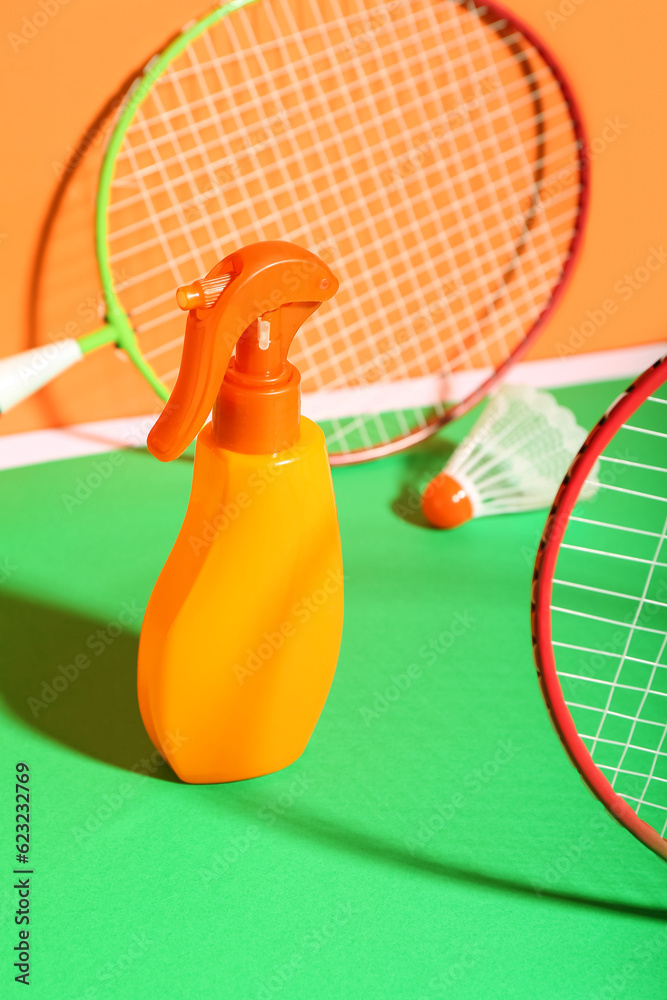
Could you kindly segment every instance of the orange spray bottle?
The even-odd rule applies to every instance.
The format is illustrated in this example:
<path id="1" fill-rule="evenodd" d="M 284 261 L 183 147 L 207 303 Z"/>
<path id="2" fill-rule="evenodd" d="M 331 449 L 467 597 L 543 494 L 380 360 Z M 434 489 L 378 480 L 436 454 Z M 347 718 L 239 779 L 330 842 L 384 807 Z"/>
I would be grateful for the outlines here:
<path id="1" fill-rule="evenodd" d="M 324 437 L 319 427 L 300 415 L 300 374 L 287 360 L 288 347 L 301 324 L 337 290 L 338 282 L 325 264 L 311 252 L 284 242 L 264 242 L 231 253 L 203 279 L 177 291 L 179 307 L 189 310 L 180 372 L 170 399 L 148 438 L 149 451 L 164 462 L 178 457 L 200 430 L 213 406 L 213 418 L 198 435 L 192 490 L 184 523 L 147 606 L 139 645 L 138 686 L 141 714 L 151 739 L 182 780 L 195 783 L 235 781 L 272 772 L 291 764 L 304 750 L 326 700 L 338 658 L 343 617 L 343 576 L 338 521 Z"/>

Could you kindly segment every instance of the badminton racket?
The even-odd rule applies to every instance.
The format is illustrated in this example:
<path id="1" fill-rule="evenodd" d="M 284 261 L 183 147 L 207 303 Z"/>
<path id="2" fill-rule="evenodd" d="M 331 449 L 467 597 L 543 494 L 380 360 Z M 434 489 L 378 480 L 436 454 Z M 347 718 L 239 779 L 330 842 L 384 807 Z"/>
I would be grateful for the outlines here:
<path id="1" fill-rule="evenodd" d="M 75 341 L 65 339 L 0 362 L 0 411 L 8 409 L 94 350 L 110 344 L 122 349 L 162 400 L 168 397 L 179 367 L 184 325 L 173 292 L 207 273 L 215 262 L 239 246 L 267 239 L 283 239 L 313 250 L 334 269 L 342 288 L 295 342 L 290 359 L 301 372 L 305 412 L 322 422 L 333 462 L 353 462 L 391 452 L 428 436 L 443 423 L 474 405 L 538 334 L 563 291 L 571 271 L 585 216 L 588 171 L 582 122 L 569 87 L 554 60 L 529 29 L 493 5 L 455 0 L 391 0 L 374 7 L 361 0 L 234 0 L 187 27 L 150 62 L 125 96 L 105 152 L 96 200 L 96 250 L 105 304 L 105 326 Z"/>
<path id="2" fill-rule="evenodd" d="M 585 782 L 620 823 L 662 857 L 667 858 L 667 495 L 667 356 L 637 379 L 600 421 L 588 438 L 566 476 L 549 515 L 537 557 L 533 589 L 532 618 L 535 656 L 542 689 L 556 732 Z M 580 506 L 579 501 L 596 468 L 597 494 Z"/>

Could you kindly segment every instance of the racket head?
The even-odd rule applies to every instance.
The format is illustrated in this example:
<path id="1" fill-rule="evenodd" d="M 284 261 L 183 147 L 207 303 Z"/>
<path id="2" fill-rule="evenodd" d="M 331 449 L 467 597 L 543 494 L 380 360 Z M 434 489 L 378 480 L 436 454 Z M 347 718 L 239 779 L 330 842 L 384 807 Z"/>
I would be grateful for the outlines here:
<path id="1" fill-rule="evenodd" d="M 116 339 L 162 398 L 169 396 L 180 360 L 184 320 L 174 304 L 174 289 L 205 274 L 215 262 L 239 246 L 264 239 L 285 239 L 317 252 L 337 274 L 342 290 L 300 333 L 289 357 L 301 373 L 306 412 L 323 422 L 332 462 L 341 464 L 377 457 L 411 445 L 476 404 L 539 334 L 567 285 L 580 244 L 587 206 L 588 166 L 581 114 L 561 69 L 531 31 L 495 5 L 449 0 L 400 0 L 374 8 L 361 0 L 259 2 L 242 0 L 217 8 L 177 36 L 146 68 L 128 95 L 106 151 L 97 199 L 96 246 L 108 317 Z M 113 275 L 130 275 L 117 287 Z"/>
<path id="2" fill-rule="evenodd" d="M 534 655 L 542 693 L 560 741 L 586 784 L 618 822 L 661 857 L 667 858 L 667 546 L 667 463 L 664 456 L 667 439 L 667 356 L 643 373 L 604 415 L 585 442 L 565 478 L 548 517 L 535 564 L 531 609 Z M 598 481 L 597 496 L 580 504 L 582 489 Z"/>

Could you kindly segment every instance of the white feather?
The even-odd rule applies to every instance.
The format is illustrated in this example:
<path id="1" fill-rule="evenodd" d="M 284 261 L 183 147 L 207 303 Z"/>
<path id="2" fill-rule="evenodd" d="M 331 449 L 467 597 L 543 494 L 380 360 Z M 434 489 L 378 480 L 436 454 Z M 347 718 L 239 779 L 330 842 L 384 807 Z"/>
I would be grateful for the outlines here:
<path id="1" fill-rule="evenodd" d="M 571 463 L 587 436 L 586 430 L 578 425 L 573 412 L 558 404 L 553 395 L 529 386 L 505 385 L 492 397 L 468 436 L 456 449 L 443 470 L 458 481 L 468 495 L 475 517 L 540 508 L 551 504 Z M 582 495 L 591 497 L 596 488 L 594 483 L 587 486 Z"/>

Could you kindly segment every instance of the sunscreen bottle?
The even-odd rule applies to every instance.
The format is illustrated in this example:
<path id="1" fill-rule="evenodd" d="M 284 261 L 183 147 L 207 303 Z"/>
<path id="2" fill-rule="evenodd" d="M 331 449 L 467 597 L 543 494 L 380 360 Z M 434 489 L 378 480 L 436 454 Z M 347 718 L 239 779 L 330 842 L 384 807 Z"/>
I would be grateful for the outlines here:
<path id="1" fill-rule="evenodd" d="M 272 772 L 290 765 L 303 752 L 324 705 L 338 660 L 343 618 L 343 576 L 338 522 L 324 435 L 318 426 L 300 415 L 300 374 L 287 360 L 288 349 L 300 325 L 339 288 L 335 276 L 317 256 L 292 244 L 275 241 L 251 245 L 226 257 L 202 279 L 177 291 L 177 304 L 188 312 L 181 367 L 171 397 L 149 436 L 148 448 L 161 461 L 175 460 L 198 434 L 192 490 L 184 523 L 147 606 L 139 644 L 138 687 L 141 715 L 153 743 L 183 781 L 195 783 L 235 781 Z M 213 406 L 213 420 L 202 428 Z"/>

